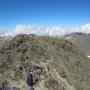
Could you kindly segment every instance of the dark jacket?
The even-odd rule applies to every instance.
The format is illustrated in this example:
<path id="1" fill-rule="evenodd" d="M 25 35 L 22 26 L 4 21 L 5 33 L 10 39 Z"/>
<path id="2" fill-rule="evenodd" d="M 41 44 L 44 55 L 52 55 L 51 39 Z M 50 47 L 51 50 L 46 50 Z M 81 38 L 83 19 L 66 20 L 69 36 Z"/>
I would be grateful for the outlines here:
<path id="1" fill-rule="evenodd" d="M 27 83 L 29 86 L 33 86 L 33 77 L 31 73 L 29 73 L 27 77 Z"/>

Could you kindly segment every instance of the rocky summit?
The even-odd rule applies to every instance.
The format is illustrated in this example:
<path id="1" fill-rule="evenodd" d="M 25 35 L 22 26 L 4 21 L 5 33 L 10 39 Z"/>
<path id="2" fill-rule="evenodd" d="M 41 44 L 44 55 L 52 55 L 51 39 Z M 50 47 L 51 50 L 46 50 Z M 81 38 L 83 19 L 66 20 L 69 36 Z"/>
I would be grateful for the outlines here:
<path id="1" fill-rule="evenodd" d="M 26 82 L 27 74 L 27 69 L 32 69 L 33 72 L 34 86 L 33 85 L 34 90 L 90 90 L 90 60 L 77 48 L 73 45 L 70 41 L 63 38 L 58 38 L 46 36 L 29 35 L 24 34 L 20 34 L 11 39 L 5 39 L 5 42 L 0 42 L 0 44 L 3 44 L 0 47 L 0 87 L 2 87 L 5 82 L 5 84 L 6 87 L 10 87 L 11 88 L 16 87 L 20 89 L 21 90 L 30 90 L 30 88 L 27 84 Z"/>

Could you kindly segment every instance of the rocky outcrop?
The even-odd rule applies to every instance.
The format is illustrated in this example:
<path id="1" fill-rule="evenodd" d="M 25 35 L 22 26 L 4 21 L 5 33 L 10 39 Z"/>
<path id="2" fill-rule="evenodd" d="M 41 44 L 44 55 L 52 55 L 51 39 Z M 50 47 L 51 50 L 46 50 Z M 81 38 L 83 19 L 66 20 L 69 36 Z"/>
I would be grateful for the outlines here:
<path id="1" fill-rule="evenodd" d="M 6 86 L 11 87 L 17 87 L 21 89 L 19 90 L 28 90 L 30 89 L 26 82 L 27 74 L 27 69 L 31 69 L 33 70 L 34 88 L 36 90 L 90 90 L 90 67 L 90 60 L 87 59 L 81 52 L 81 51 L 76 48 L 72 43 L 67 40 L 58 38 L 41 36 L 32 35 L 28 35 L 22 34 L 24 35 L 19 35 L 15 37 L 11 40 L 8 40 L 7 44 L 4 44 L 0 49 L 0 86 L 2 86 L 6 79 L 7 83 Z"/>

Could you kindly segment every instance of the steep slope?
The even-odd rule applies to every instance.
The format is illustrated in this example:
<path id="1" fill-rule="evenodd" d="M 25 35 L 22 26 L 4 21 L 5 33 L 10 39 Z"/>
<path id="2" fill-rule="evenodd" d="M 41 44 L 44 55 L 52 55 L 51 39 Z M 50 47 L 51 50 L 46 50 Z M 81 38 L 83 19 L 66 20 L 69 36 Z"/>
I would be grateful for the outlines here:
<path id="1" fill-rule="evenodd" d="M 14 87 L 16 86 L 20 88 L 22 90 L 29 90 L 29 88 L 26 83 L 26 80 L 27 74 L 25 70 L 28 68 L 32 68 L 33 72 L 34 82 L 34 86 L 35 90 L 90 90 L 90 60 L 87 59 L 72 43 L 67 40 L 62 39 L 58 38 L 49 37 L 32 35 L 28 35 L 22 34 L 24 35 L 19 35 L 8 41 L 6 45 L 5 43 L 0 50 L 0 85 L 2 86 L 3 83 L 6 79 L 7 81 L 7 82 L 6 86 L 10 87 Z"/>
<path id="2" fill-rule="evenodd" d="M 13 38 L 11 37 L 7 36 L 9 37 L 0 37 L 0 49 L 3 45 L 4 44 Z"/>
<path id="3" fill-rule="evenodd" d="M 90 56 L 90 35 L 89 34 L 79 33 L 74 33 L 64 36 L 70 41 L 77 47 L 81 49 L 82 53 L 83 52 L 88 56 Z"/>

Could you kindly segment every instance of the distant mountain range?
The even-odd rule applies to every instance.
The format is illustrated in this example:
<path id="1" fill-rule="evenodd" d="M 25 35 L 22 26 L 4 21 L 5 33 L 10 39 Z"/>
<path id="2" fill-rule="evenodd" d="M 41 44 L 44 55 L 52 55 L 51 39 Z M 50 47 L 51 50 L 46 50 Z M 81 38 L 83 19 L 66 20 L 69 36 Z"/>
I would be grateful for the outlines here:
<path id="1" fill-rule="evenodd" d="M 90 56 L 90 34 L 80 33 L 70 33 L 72 34 L 65 35 L 65 38 L 72 42 L 76 47 L 80 48 L 82 52 L 86 54 L 87 58 L 88 57 Z"/>

